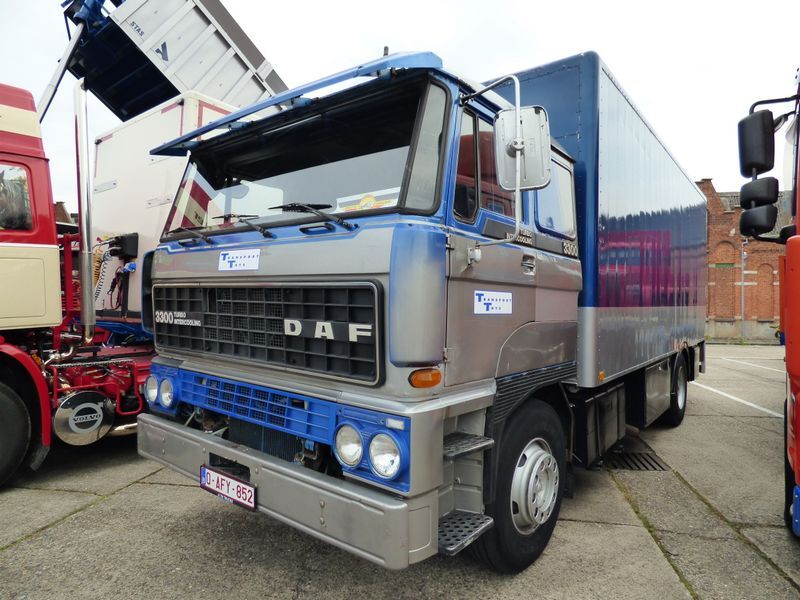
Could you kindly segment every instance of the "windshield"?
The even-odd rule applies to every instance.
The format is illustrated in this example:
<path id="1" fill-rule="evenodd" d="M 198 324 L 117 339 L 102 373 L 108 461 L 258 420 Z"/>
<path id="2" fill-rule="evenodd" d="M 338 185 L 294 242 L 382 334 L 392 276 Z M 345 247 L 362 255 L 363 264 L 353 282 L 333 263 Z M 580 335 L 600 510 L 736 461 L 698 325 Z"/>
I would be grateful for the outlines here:
<path id="1" fill-rule="evenodd" d="M 187 228 L 206 232 L 225 231 L 246 226 L 236 224 L 244 220 L 266 228 L 299 220 L 319 220 L 319 216 L 298 213 L 297 204 L 310 205 L 323 212 L 346 217 L 366 211 L 391 210 L 404 206 L 417 210 L 429 210 L 434 207 L 443 134 L 446 94 L 440 87 L 417 84 L 360 101 L 332 107 L 309 115 L 297 122 L 269 129 L 253 127 L 205 152 L 200 149 L 190 160 L 165 228 L 165 235 Z"/>

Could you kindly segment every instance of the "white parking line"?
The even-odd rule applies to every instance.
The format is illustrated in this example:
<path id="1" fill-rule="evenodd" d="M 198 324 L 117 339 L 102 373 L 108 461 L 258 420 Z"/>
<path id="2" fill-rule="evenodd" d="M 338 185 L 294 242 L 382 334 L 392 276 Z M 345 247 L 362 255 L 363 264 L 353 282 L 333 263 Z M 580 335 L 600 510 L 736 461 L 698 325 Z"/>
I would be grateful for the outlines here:
<path id="1" fill-rule="evenodd" d="M 747 406 L 763 412 L 775 417 L 783 418 L 782 414 L 768 409 L 724 392 L 708 386 L 699 383 L 695 381 L 690 382 L 696 386 L 724 397 Z"/>
<path id="2" fill-rule="evenodd" d="M 772 361 L 784 361 L 784 356 L 776 357 L 749 356 L 737 356 L 736 358 L 740 360 L 749 360 Z M 723 359 L 727 357 L 724 357 L 708 356 L 707 358 L 715 360 L 718 359 Z"/>
<path id="3" fill-rule="evenodd" d="M 723 360 L 740 364 L 753 367 L 772 371 L 782 373 L 780 374 L 785 374 L 785 370 L 777 369 L 747 362 L 740 360 L 729 358 L 723 357 L 719 357 Z"/>

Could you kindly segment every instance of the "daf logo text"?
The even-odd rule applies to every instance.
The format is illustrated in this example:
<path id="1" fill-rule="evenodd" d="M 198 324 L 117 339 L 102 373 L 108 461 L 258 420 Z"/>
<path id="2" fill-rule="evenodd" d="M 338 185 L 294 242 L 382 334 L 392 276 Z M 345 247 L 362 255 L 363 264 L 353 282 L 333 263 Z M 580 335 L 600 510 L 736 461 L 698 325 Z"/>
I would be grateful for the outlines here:
<path id="1" fill-rule="evenodd" d="M 358 342 L 362 338 L 372 338 L 372 324 L 350 323 L 340 323 L 328 321 L 304 321 L 293 319 L 284 319 L 284 334 L 288 336 L 294 336 L 311 337 L 319 339 L 336 340 L 342 340 L 346 339 L 351 342 Z"/>

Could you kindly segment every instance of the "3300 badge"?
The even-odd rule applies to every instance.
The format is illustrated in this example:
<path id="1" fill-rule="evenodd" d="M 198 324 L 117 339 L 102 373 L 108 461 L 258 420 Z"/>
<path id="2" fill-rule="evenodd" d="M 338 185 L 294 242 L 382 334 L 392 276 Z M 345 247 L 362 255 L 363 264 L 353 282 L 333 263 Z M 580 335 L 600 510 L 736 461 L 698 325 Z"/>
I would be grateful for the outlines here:
<path id="1" fill-rule="evenodd" d="M 154 315 L 154 321 L 159 324 L 178 325 L 197 327 L 203 327 L 203 317 L 202 313 L 192 312 L 155 310 Z"/>

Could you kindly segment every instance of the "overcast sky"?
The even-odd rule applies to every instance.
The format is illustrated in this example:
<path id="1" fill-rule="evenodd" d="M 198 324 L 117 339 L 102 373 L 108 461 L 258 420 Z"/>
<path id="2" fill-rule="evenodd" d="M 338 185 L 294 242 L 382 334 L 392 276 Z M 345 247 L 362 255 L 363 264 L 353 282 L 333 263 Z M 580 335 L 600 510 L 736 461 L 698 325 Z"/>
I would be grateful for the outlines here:
<path id="1" fill-rule="evenodd" d="M 796 0 L 764 0 L 760 2 L 674 1 L 668 3 L 595 1 L 546 2 L 499 0 L 493 2 L 417 0 L 401 2 L 264 2 L 257 0 L 222 0 L 290 88 L 378 56 L 387 44 L 391 51 L 430 50 L 442 56 L 445 66 L 476 80 L 485 80 L 588 50 L 596 50 L 691 178 L 712 178 L 718 191 L 736 191 L 744 181 L 738 174 L 736 126 L 754 100 L 794 94 L 794 75 L 800 63 L 795 27 L 800 18 L 800 3 Z M 1 81 L 31 90 L 37 101 L 68 41 L 58 0 L 15 1 L 0 0 L 3 17 L 0 22 Z M 68 75 L 44 123 L 44 143 L 51 162 L 55 199 L 75 204 L 74 151 L 72 137 L 72 78 Z M 119 122 L 96 101 L 90 103 L 91 130 L 97 135 Z"/>

